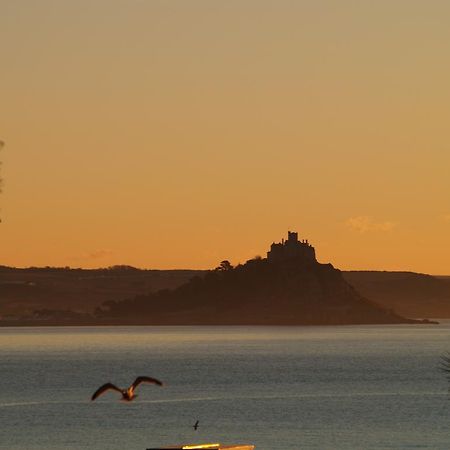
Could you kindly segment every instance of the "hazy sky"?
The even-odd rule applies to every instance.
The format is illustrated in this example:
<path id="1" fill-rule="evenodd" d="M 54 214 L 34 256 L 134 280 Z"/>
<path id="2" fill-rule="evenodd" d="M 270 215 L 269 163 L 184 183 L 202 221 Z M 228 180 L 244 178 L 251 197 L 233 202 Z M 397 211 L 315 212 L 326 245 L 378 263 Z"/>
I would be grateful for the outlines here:
<path id="1" fill-rule="evenodd" d="M 446 0 L 327 0 L 221 0 L 121 0 L 0 0 L 0 139 L 7 143 L 1 152 L 4 186 L 0 201 L 0 264 L 17 266 L 42 265 L 96 267 L 122 263 L 151 268 L 211 268 L 225 258 L 236 264 L 266 251 L 271 242 L 281 240 L 290 228 L 314 243 L 319 260 L 343 269 L 409 270 L 450 275 L 450 2 Z"/>

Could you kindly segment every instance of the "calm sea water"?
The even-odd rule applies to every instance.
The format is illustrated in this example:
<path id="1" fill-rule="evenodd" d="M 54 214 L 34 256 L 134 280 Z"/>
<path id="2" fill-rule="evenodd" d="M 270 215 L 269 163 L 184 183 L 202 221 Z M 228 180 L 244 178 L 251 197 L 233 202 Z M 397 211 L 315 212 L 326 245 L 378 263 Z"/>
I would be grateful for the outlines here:
<path id="1" fill-rule="evenodd" d="M 0 450 L 143 450 L 150 446 L 197 442 L 254 443 L 258 450 L 334 449 L 450 449 L 450 404 L 445 377 L 437 368 L 440 355 L 450 349 L 450 323 L 434 326 L 258 327 L 196 327 L 20 328 L 0 329 Z M 126 387 L 138 375 L 151 375 L 167 382 L 165 389 L 150 385 L 139 386 L 137 401 L 128 404 L 117 401 L 118 394 L 111 391 L 94 402 L 89 400 L 94 390 L 108 380 Z M 197 432 L 191 427 L 197 419 L 201 422 Z"/>

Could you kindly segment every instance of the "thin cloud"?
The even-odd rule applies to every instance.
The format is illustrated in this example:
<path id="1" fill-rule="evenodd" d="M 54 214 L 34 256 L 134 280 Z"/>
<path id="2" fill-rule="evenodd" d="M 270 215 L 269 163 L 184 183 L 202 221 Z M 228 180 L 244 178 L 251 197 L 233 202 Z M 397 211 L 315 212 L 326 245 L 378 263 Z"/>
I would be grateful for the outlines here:
<path id="1" fill-rule="evenodd" d="M 100 259 L 111 255 L 114 253 L 112 250 L 106 249 L 95 249 L 97 250 L 90 251 L 78 256 L 75 256 L 70 259 L 74 260 L 83 261 Z"/>
<path id="2" fill-rule="evenodd" d="M 390 221 L 378 222 L 374 220 L 368 216 L 357 216 L 353 217 L 350 217 L 345 223 L 348 228 L 361 234 L 369 232 L 387 232 L 392 230 L 396 225 L 396 224 Z"/>

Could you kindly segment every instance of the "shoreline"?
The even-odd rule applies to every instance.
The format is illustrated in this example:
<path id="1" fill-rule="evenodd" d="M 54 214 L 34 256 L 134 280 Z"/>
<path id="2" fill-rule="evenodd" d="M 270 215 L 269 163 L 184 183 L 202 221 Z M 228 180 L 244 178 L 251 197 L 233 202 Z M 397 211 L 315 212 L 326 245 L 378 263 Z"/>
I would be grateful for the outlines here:
<path id="1" fill-rule="evenodd" d="M 401 322 L 367 322 L 337 323 L 279 323 L 275 322 L 271 323 L 253 323 L 249 322 L 235 323 L 227 323 L 219 322 L 211 323 L 187 322 L 169 323 L 161 321 L 149 322 L 125 321 L 48 321 L 26 320 L 14 320 L 0 321 L 0 328 L 27 327 L 115 327 L 133 326 L 137 327 L 154 326 L 188 326 L 192 327 L 203 326 L 207 326 L 211 327 L 216 326 L 245 326 L 266 327 L 270 326 L 279 327 L 308 327 L 319 326 L 323 327 L 332 326 L 347 326 L 370 325 L 440 325 L 439 321 L 435 319 L 411 319 Z"/>

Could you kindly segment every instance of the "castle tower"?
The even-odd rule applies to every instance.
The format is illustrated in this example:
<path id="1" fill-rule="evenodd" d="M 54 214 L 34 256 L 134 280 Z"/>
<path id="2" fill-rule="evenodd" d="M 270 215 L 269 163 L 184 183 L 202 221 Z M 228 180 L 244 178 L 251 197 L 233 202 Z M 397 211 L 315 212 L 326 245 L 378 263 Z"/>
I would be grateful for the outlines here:
<path id="1" fill-rule="evenodd" d="M 272 243 L 270 250 L 267 253 L 267 259 L 272 262 L 279 262 L 291 260 L 294 260 L 307 262 L 316 261 L 315 252 L 314 247 L 309 244 L 307 240 L 298 241 L 298 232 L 288 231 L 288 240 L 283 239 L 281 243 Z"/>
<path id="2" fill-rule="evenodd" d="M 298 242 L 298 234 L 299 233 L 295 232 L 288 231 L 288 241 L 291 242 L 295 243 Z"/>

